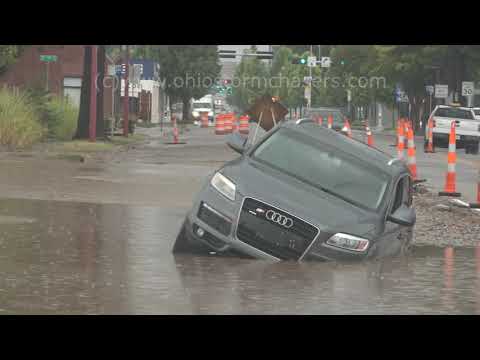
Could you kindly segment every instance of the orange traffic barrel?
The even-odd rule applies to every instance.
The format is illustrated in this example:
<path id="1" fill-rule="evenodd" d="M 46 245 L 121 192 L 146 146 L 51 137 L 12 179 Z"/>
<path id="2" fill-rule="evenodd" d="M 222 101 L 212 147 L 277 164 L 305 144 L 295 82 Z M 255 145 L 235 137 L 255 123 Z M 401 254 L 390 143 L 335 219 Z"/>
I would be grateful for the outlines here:
<path id="1" fill-rule="evenodd" d="M 222 114 L 218 114 L 216 118 L 215 127 L 215 134 L 218 135 L 224 135 L 225 133 L 225 122 L 224 115 Z"/>
<path id="2" fill-rule="evenodd" d="M 225 133 L 228 134 L 233 132 L 233 114 L 229 113 L 227 114 L 225 114 Z"/>
<path id="3" fill-rule="evenodd" d="M 245 116 L 240 116 L 239 121 L 239 132 L 242 134 L 249 134 L 249 120 L 248 116 L 244 115 Z"/>

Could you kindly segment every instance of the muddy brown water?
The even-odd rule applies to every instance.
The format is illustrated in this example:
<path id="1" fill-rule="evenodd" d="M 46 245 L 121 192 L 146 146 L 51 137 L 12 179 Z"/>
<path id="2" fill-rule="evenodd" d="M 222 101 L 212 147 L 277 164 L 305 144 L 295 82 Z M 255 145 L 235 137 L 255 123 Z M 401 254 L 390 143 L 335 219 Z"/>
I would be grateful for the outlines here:
<path id="1" fill-rule="evenodd" d="M 4 199 L 0 203 L 0 314 L 476 314 L 480 313 L 480 248 L 463 249 L 426 247 L 416 248 L 411 256 L 359 263 L 276 263 L 230 257 L 187 255 L 172 256 L 171 248 L 185 212 L 185 208 L 171 208 Z"/>

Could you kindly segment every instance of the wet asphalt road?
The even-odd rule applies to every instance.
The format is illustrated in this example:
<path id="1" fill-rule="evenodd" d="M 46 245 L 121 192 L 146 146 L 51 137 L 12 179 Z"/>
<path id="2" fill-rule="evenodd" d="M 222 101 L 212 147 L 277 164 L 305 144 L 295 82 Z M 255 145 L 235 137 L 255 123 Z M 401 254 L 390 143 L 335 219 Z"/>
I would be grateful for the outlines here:
<path id="1" fill-rule="evenodd" d="M 38 187 L 27 187 L 28 179 L 14 179 L 15 171 L 24 173 L 34 165 L 26 163 L 2 163 L 0 182 L 5 195 L 0 206 L 0 314 L 476 314 L 480 313 L 480 247 L 462 249 L 426 247 L 416 248 L 410 256 L 354 264 L 320 263 L 276 263 L 211 255 L 171 255 L 171 248 L 191 199 L 207 174 L 234 155 L 223 147 L 221 139 L 210 136 L 205 144 L 205 129 L 195 129 L 185 134 L 188 144 L 172 148 L 161 145 L 160 134 L 144 145 L 108 163 L 63 166 L 51 164 L 47 171 L 29 180 Z M 55 190 L 42 197 L 42 188 L 49 179 L 49 188 Z"/>

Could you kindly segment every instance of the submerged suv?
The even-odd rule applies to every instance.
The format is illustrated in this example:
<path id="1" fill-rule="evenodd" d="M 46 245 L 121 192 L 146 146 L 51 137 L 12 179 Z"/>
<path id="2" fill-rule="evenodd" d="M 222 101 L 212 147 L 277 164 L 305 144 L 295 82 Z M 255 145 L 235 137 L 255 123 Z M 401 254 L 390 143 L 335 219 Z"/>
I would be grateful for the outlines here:
<path id="1" fill-rule="evenodd" d="M 246 149 L 246 140 L 237 133 L 231 136 L 228 145 L 243 156 L 226 164 L 208 178 L 186 218 L 174 245 L 173 252 L 190 252 L 202 248 L 219 253 L 239 253 L 251 257 L 272 260 L 317 260 L 360 259 L 397 253 L 409 246 L 416 217 L 412 202 L 412 179 L 405 164 L 369 146 L 307 120 L 294 122 L 283 122 L 270 131 L 257 143 Z"/>

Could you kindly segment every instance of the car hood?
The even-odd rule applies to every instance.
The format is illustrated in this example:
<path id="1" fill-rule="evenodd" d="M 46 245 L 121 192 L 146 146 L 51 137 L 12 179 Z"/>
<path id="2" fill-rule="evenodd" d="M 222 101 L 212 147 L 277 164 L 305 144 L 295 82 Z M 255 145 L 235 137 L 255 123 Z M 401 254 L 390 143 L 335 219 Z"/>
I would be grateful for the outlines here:
<path id="1" fill-rule="evenodd" d="M 360 236 L 372 232 L 380 218 L 379 214 L 362 209 L 329 194 L 301 182 L 287 175 L 278 172 L 256 162 L 243 158 L 225 165 L 225 167 L 219 171 L 236 183 L 238 193 L 243 197 L 252 197 L 288 212 L 318 227 L 321 231 L 330 232 L 343 232 Z"/>

